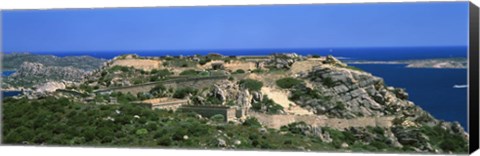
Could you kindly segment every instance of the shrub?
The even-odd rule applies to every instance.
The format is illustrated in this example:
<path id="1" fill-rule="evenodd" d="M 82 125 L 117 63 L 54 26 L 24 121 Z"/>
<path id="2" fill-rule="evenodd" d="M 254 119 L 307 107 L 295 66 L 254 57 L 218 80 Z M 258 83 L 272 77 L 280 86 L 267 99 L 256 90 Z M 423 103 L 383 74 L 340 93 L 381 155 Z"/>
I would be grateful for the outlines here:
<path id="1" fill-rule="evenodd" d="M 233 74 L 241 74 L 245 73 L 245 70 L 241 69 L 237 69 Z"/>
<path id="2" fill-rule="evenodd" d="M 259 73 L 260 74 L 264 72 L 264 70 L 260 69 L 255 69 L 250 72 L 255 73 Z"/>
<path id="3" fill-rule="evenodd" d="M 225 117 L 221 114 L 218 114 L 214 115 L 211 117 L 209 118 L 213 121 L 218 122 L 224 122 L 225 121 Z"/>
<path id="4" fill-rule="evenodd" d="M 151 73 L 156 75 L 154 76 L 157 76 L 161 78 L 165 78 L 165 77 L 170 75 L 173 73 L 171 72 L 167 69 L 163 69 L 161 70 L 157 70 L 154 74 L 153 72 Z M 156 70 L 155 68 L 154 70 Z"/>
<path id="5" fill-rule="evenodd" d="M 322 84 L 328 87 L 330 87 L 330 88 L 335 86 L 335 83 L 332 78 L 328 77 L 322 79 Z"/>
<path id="6" fill-rule="evenodd" d="M 189 87 L 185 87 L 187 88 L 181 88 L 177 89 L 173 95 L 174 98 L 184 98 L 189 94 L 196 94 L 197 92 L 197 90 L 193 88 Z"/>
<path id="7" fill-rule="evenodd" d="M 191 69 L 187 70 L 185 70 L 180 73 L 180 75 L 188 75 L 192 76 L 193 75 L 197 75 L 199 72 L 195 70 Z"/>
<path id="8" fill-rule="evenodd" d="M 157 84 L 156 86 L 149 91 L 149 93 L 153 95 L 154 96 L 164 96 L 167 91 L 167 88 L 162 84 Z"/>
<path id="9" fill-rule="evenodd" d="M 249 117 L 241 124 L 245 126 L 253 127 L 257 128 L 262 126 L 255 117 Z"/>
<path id="10" fill-rule="evenodd" d="M 277 86 L 279 86 L 281 88 L 287 89 L 297 85 L 302 84 L 303 81 L 295 78 L 289 77 L 285 78 L 283 78 L 276 81 Z"/>
<path id="11" fill-rule="evenodd" d="M 265 112 L 268 113 L 273 114 L 277 114 L 284 110 L 284 108 L 280 105 L 274 102 L 273 100 L 269 99 L 267 95 L 264 95 L 263 100 L 259 102 L 255 103 L 253 103 L 251 109 L 258 111 L 261 111 L 262 107 L 264 107 L 266 108 Z"/>
<path id="12" fill-rule="evenodd" d="M 142 129 L 138 129 L 135 133 L 137 134 L 135 135 L 144 135 L 148 134 L 148 130 L 143 128 Z"/>
<path id="13" fill-rule="evenodd" d="M 201 59 L 199 62 L 200 65 L 204 65 L 212 60 L 208 58 L 206 59 Z"/>
<path id="14" fill-rule="evenodd" d="M 260 91 L 263 86 L 263 83 L 259 81 L 251 79 L 244 79 L 240 81 L 239 80 L 239 84 L 243 87 L 251 91 Z"/>
<path id="15" fill-rule="evenodd" d="M 118 71 L 127 72 L 131 69 L 129 67 L 114 65 L 116 66 L 111 67 L 109 71 L 112 72 Z"/>

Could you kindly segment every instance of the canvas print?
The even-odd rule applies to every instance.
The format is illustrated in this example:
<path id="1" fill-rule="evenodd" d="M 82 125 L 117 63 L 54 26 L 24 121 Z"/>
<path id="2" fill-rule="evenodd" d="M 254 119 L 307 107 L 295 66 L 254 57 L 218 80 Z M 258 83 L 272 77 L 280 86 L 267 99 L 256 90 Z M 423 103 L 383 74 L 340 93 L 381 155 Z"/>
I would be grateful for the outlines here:
<path id="1" fill-rule="evenodd" d="M 422 3 L 388 3 L 216 6 L 83 9 L 2 10 L 2 109 L 1 144 L 31 146 L 56 146 L 238 150 L 338 152 L 423 153 L 468 154 L 467 93 L 468 8 L 469 2 L 426 2 Z"/>

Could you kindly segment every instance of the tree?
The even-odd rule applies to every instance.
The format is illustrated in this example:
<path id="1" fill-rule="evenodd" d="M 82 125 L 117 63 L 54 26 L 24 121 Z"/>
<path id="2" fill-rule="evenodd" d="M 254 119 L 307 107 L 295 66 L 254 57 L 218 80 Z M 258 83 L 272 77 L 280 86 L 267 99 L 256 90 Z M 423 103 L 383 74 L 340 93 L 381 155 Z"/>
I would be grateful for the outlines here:
<path id="1" fill-rule="evenodd" d="M 174 98 L 184 98 L 189 94 L 195 94 L 199 91 L 194 88 L 190 87 L 185 87 L 187 88 L 180 88 L 175 91 L 173 95 Z"/>
<path id="2" fill-rule="evenodd" d="M 156 97 L 161 97 L 165 96 L 166 92 L 167 92 L 167 88 L 162 84 L 157 84 L 156 86 L 149 91 L 149 93 Z"/>
<path id="3" fill-rule="evenodd" d="M 243 87 L 249 90 L 250 91 L 260 91 L 263 86 L 263 83 L 259 81 L 251 79 L 244 79 L 240 81 L 239 80 L 239 84 Z"/>
<path id="4" fill-rule="evenodd" d="M 289 77 L 285 78 L 283 78 L 276 81 L 277 86 L 279 86 L 280 88 L 289 89 L 287 88 L 292 88 L 292 87 L 303 83 L 303 81 L 295 78 Z"/>
<path id="5" fill-rule="evenodd" d="M 245 73 L 245 70 L 241 69 L 237 69 L 234 73 L 235 74 L 241 74 Z"/>

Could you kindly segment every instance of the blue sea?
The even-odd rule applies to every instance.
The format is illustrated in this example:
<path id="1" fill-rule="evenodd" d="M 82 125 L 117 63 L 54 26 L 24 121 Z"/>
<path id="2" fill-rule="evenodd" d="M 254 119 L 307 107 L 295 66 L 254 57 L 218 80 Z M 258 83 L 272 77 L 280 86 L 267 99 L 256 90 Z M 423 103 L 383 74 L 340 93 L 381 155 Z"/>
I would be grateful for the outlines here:
<path id="1" fill-rule="evenodd" d="M 430 112 L 436 118 L 448 121 L 458 121 L 467 131 L 467 88 L 454 88 L 453 85 L 463 85 L 467 84 L 467 69 L 439 69 L 405 68 L 405 65 L 399 64 L 349 64 L 351 65 L 360 68 L 377 76 L 382 77 L 387 85 L 389 86 L 405 88 L 409 95 L 409 99 L 426 111 Z"/>
<path id="2" fill-rule="evenodd" d="M 324 55 L 334 55 L 334 56 L 348 59 L 369 60 L 395 60 L 418 59 L 453 57 L 467 57 L 467 47 L 404 47 L 400 48 L 396 47 L 389 47 L 387 48 L 325 48 L 281 49 L 254 49 L 232 50 L 225 49 L 219 50 L 211 49 L 213 50 L 160 50 L 154 51 L 150 50 L 138 51 L 114 51 L 80 52 L 34 52 L 40 54 L 49 54 L 59 56 L 76 56 L 87 55 L 99 58 L 110 59 L 123 54 L 137 54 L 141 56 L 162 56 L 169 55 L 173 56 L 182 55 L 190 55 L 199 54 L 204 55 L 210 53 L 218 53 L 229 56 L 242 55 L 265 55 L 282 52 L 294 52 L 303 55 L 313 54 Z"/>
<path id="3" fill-rule="evenodd" d="M 22 94 L 20 91 L 3 91 L 1 92 L 2 96 L 3 97 L 7 97 L 16 96 Z"/>
<path id="4" fill-rule="evenodd" d="M 464 69 L 427 69 L 405 68 L 404 65 L 395 65 L 375 64 L 371 65 L 364 64 L 356 66 L 383 78 L 388 85 L 392 86 L 405 88 L 409 94 L 412 101 L 437 118 L 448 121 L 459 121 L 465 129 L 467 126 L 467 88 L 453 88 L 454 85 L 465 85 L 467 80 L 467 71 Z M 322 55 L 332 55 L 338 58 L 356 60 L 382 60 L 386 61 L 395 60 L 422 59 L 457 57 L 467 57 L 467 47 L 409 47 L 405 48 L 390 47 L 386 48 L 321 48 L 299 49 L 255 49 L 233 50 L 171 50 L 149 51 L 126 51 L 78 52 L 35 52 L 39 54 L 50 54 L 58 56 L 76 56 L 87 55 L 99 58 L 110 59 L 116 56 L 124 54 L 137 54 L 141 56 L 188 55 L 199 54 L 204 55 L 210 53 L 218 53 L 229 56 L 242 55 L 264 55 L 281 52 L 294 52 L 303 55 L 313 54 Z"/>
<path id="5" fill-rule="evenodd" d="M 2 77 L 6 77 L 11 75 L 12 74 L 16 72 L 14 71 L 2 71 L 1 73 Z"/>

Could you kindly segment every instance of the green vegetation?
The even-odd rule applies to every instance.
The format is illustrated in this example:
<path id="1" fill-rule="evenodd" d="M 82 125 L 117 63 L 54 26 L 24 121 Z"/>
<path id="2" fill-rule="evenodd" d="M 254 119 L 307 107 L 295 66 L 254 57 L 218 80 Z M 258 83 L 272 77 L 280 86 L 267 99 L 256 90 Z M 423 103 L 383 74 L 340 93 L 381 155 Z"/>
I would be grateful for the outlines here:
<path id="1" fill-rule="evenodd" d="M 169 77 L 170 75 L 174 74 L 167 69 L 158 70 L 156 69 L 152 69 L 154 70 L 150 71 L 151 76 L 150 79 L 151 82 L 157 81 L 162 79 L 166 79 L 168 75 Z"/>
<path id="2" fill-rule="evenodd" d="M 237 69 L 236 71 L 231 74 L 241 74 L 245 73 L 245 70 L 241 69 Z"/>
<path id="3" fill-rule="evenodd" d="M 168 89 L 162 84 L 158 84 L 148 92 L 150 93 L 150 94 L 155 97 L 163 97 L 167 95 L 168 91 Z"/>
<path id="4" fill-rule="evenodd" d="M 211 59 L 205 58 L 206 59 L 201 59 L 199 62 L 200 65 L 204 65 L 209 62 L 211 62 Z"/>
<path id="5" fill-rule="evenodd" d="M 264 73 L 265 71 L 261 69 L 255 69 L 251 71 L 251 73 L 255 73 L 260 74 Z"/>
<path id="6" fill-rule="evenodd" d="M 163 65 L 169 67 L 195 67 L 196 65 L 198 63 L 191 60 L 178 58 L 168 57 L 166 59 L 165 57 L 165 62 L 163 62 Z"/>
<path id="7" fill-rule="evenodd" d="M 281 113 L 284 109 L 282 106 L 276 103 L 271 99 L 269 99 L 267 95 L 264 95 L 262 101 L 254 103 L 252 103 L 252 105 L 251 109 L 255 110 L 256 111 L 264 112 L 270 114 L 277 114 Z"/>
<path id="8" fill-rule="evenodd" d="M 322 84 L 328 87 L 330 87 L 330 88 L 335 86 L 336 84 L 333 80 L 332 78 L 328 77 L 322 79 Z"/>
<path id="9" fill-rule="evenodd" d="M 244 80 L 240 80 L 239 83 L 241 86 L 249 90 L 250 91 L 260 91 L 263 86 L 263 83 L 259 81 L 251 79 L 242 79 Z"/>
<path id="10" fill-rule="evenodd" d="M 325 96 L 322 95 L 318 90 L 309 88 L 302 84 L 303 85 L 298 85 L 292 88 L 291 90 L 291 94 L 289 98 L 290 100 L 295 101 L 308 98 L 313 99 L 320 99 L 329 100 L 329 98 Z"/>
<path id="11" fill-rule="evenodd" d="M 212 116 L 209 118 L 213 121 L 220 123 L 225 122 L 225 117 L 221 114 L 217 114 Z"/>
<path id="12" fill-rule="evenodd" d="M 190 76 L 195 76 L 200 73 L 200 72 L 193 69 L 188 69 L 190 70 L 185 70 L 180 73 L 179 75 Z"/>
<path id="13" fill-rule="evenodd" d="M 276 81 L 277 86 L 281 87 L 279 88 L 287 89 L 292 87 L 303 83 L 303 81 L 295 78 L 289 77 L 285 78 L 283 78 Z"/>
<path id="14" fill-rule="evenodd" d="M 353 66 L 346 66 L 345 68 L 358 71 L 364 72 L 365 71 L 360 68 Z"/>
<path id="15" fill-rule="evenodd" d="M 102 105 L 75 103 L 65 98 L 57 99 L 49 97 L 38 101 L 32 101 L 25 99 L 6 99 L 4 105 L 4 118 L 9 118 L 3 124 L 3 133 L 2 142 L 6 144 L 26 144 L 100 146 L 125 147 L 161 147 L 198 148 L 219 148 L 218 139 L 224 139 L 228 145 L 233 145 L 236 140 L 240 142 L 235 148 L 240 149 L 299 150 L 299 146 L 314 150 L 334 150 L 333 146 L 322 143 L 316 138 L 303 136 L 290 133 L 282 134 L 275 130 L 270 129 L 264 133 L 259 131 L 260 124 L 254 119 L 248 119 L 245 123 L 237 125 L 232 123 L 219 123 L 215 125 L 206 124 L 210 119 L 199 119 L 193 113 L 181 112 L 175 113 L 163 110 L 152 110 L 131 104 L 109 105 Z"/>
<path id="16" fill-rule="evenodd" d="M 453 134 L 450 133 L 444 129 L 439 125 L 437 125 L 432 127 L 428 126 L 423 126 L 420 128 L 421 132 L 427 135 L 433 147 L 438 147 L 443 150 L 446 151 L 451 151 L 455 153 L 463 153 L 467 151 L 468 151 L 468 143 L 461 135 Z"/>
<path id="17" fill-rule="evenodd" d="M 180 88 L 176 89 L 173 95 L 174 98 L 178 98 L 180 99 L 184 98 L 189 94 L 195 94 L 199 91 L 197 89 L 190 87 L 186 87 L 184 88 Z"/>
<path id="18" fill-rule="evenodd" d="M 259 128 L 262 127 L 262 126 L 256 118 L 252 117 L 248 117 L 244 122 L 242 125 L 246 126 Z"/>
<path id="19" fill-rule="evenodd" d="M 309 125 L 302 122 L 293 123 L 283 127 L 279 130 L 271 129 L 259 130 L 263 127 L 256 118 L 249 117 L 242 124 L 224 123 L 224 115 L 216 115 L 209 118 L 199 118 L 192 112 L 153 110 L 125 102 L 115 105 L 100 105 L 88 103 L 78 103 L 66 98 L 47 97 L 33 101 L 25 98 L 19 99 L 8 98 L 3 100 L 3 119 L 9 119 L 3 122 L 2 143 L 11 144 L 91 146 L 134 147 L 160 147 L 195 148 L 219 148 L 218 139 L 223 139 L 230 149 L 235 142 L 241 142 L 233 148 L 240 149 L 294 150 L 333 151 L 342 149 L 341 144 L 346 143 L 350 146 L 345 149 L 357 152 L 413 152 L 412 146 L 407 145 L 402 148 L 396 148 L 388 144 L 389 140 L 384 134 L 386 129 L 378 127 L 357 128 L 356 130 L 348 129 L 341 131 L 326 127 L 321 127 L 323 133 L 329 133 L 332 143 L 326 143 L 320 139 Z M 465 153 L 468 149 L 468 143 L 459 135 L 450 133 L 439 126 L 423 126 L 418 130 L 428 136 L 430 145 L 440 148 L 445 152 Z M 118 99 L 133 100 L 131 95 L 125 94 L 114 94 Z"/>

